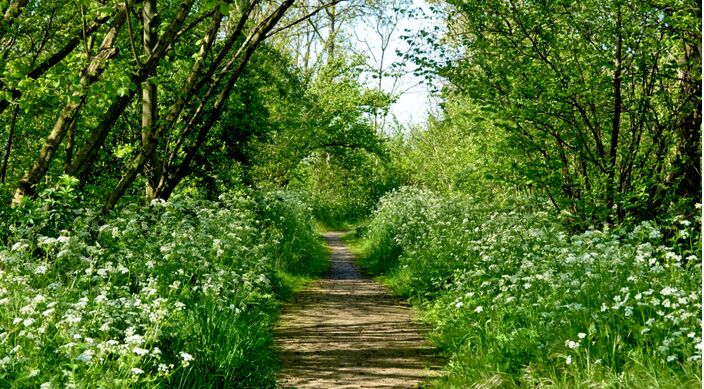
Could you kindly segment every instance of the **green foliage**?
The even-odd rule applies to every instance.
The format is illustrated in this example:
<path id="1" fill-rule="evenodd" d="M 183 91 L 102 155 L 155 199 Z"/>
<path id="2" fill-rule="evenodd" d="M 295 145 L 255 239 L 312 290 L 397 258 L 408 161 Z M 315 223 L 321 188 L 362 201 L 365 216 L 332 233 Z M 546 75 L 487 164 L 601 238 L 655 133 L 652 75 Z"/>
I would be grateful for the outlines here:
<path id="1" fill-rule="evenodd" d="M 451 122 L 457 122 L 456 104 L 464 104 L 472 117 L 483 117 L 490 125 L 463 124 L 460 130 L 471 139 L 489 135 L 481 144 L 489 146 L 489 155 L 500 158 L 486 166 L 503 174 L 498 179 L 516 179 L 523 188 L 528 184 L 548 197 L 559 211 L 565 210 L 584 220 L 583 228 L 590 224 L 632 218 L 648 220 L 667 210 L 674 197 L 687 199 L 682 212 L 691 208 L 701 196 L 701 88 L 701 54 L 697 47 L 701 38 L 701 19 L 698 8 L 679 1 L 651 2 L 645 1 L 513 2 L 483 1 L 449 1 L 435 7 L 437 15 L 445 19 L 444 25 L 417 38 L 416 51 L 410 55 L 425 69 L 447 80 L 444 94 L 450 106 L 443 109 Z M 475 157 L 464 164 L 471 169 L 484 164 L 482 158 Z M 512 166 L 511 175 L 504 171 L 505 166 Z"/>
<path id="2" fill-rule="evenodd" d="M 409 180 L 416 185 L 442 192 L 460 192 L 469 194 L 479 199 L 504 198 L 515 196 L 527 187 L 525 180 L 516 174 L 515 164 L 521 163 L 519 157 L 508 152 L 510 148 L 507 137 L 490 117 L 486 116 L 479 107 L 473 105 L 470 99 L 455 96 L 444 103 L 443 116 L 439 118 L 431 117 L 426 128 L 412 128 L 410 133 L 397 156 L 400 164 L 408 169 Z"/>
<path id="3" fill-rule="evenodd" d="M 383 92 L 381 78 L 400 79 L 402 64 L 371 64 L 351 50 L 345 25 L 366 14 L 375 17 L 377 34 L 400 26 L 393 12 L 420 17 L 406 2 L 364 1 L 329 7 L 267 39 L 239 66 L 246 36 L 280 4 L 288 22 L 297 21 L 312 5 L 261 2 L 242 19 L 244 30 L 228 39 L 244 9 L 237 1 L 197 0 L 186 10 L 183 1 L 158 1 L 158 42 L 181 9 L 187 11 L 178 35 L 152 69 L 146 69 L 141 36 L 146 27 L 139 15 L 147 2 L 29 1 L 16 16 L 5 13 L 10 3 L 1 1 L 0 146 L 9 157 L 0 192 L 0 387 L 76 386 L 84 387 L 272 387 L 275 383 L 270 331 L 280 302 L 297 286 L 326 269 L 326 254 L 313 228 L 314 219 L 330 229 L 372 220 L 361 228 L 365 267 L 420 304 L 435 327 L 435 339 L 450 354 L 449 376 L 441 386 L 607 386 L 648 387 L 701 385 L 701 209 L 695 208 L 701 197 L 701 14 L 685 1 L 552 1 L 452 0 L 432 3 L 432 10 L 446 22 L 418 34 L 408 56 L 422 66 L 418 73 L 443 78 L 441 111 L 422 128 L 400 129 L 394 138 L 380 133 L 395 95 Z M 124 208 L 107 215 L 96 208 L 132 165 L 137 179 L 126 191 Z M 23 203 L 8 209 L 12 192 L 34 166 L 39 167 Z M 111 25 L 122 25 L 113 45 L 116 55 L 92 64 Z M 173 201 L 143 201 L 147 181 L 169 183 L 160 195 Z M 157 86 L 156 103 L 151 108 L 140 99 L 145 80 Z M 214 46 L 204 57 L 197 53 L 213 22 Z M 90 63 L 103 70 L 95 80 L 81 79 Z M 49 132 L 64 120 L 55 144 L 45 143 Z M 118 24 L 118 10 L 129 5 L 128 24 Z M 150 135 L 154 136 L 154 155 L 144 155 Z M 99 135 L 93 154 L 78 156 Z M 363 85 L 362 79 L 379 80 L 378 89 Z M 56 155 L 36 159 L 42 146 Z M 144 123 L 156 118 L 157 134 Z M 61 113 L 83 102 L 68 118 Z M 72 173 L 69 165 L 78 159 L 82 165 Z M 200 58 L 204 67 L 188 76 Z"/>
<path id="4" fill-rule="evenodd" d="M 23 240 L 35 241 L 41 236 L 57 237 L 61 230 L 68 228 L 77 216 L 86 210 L 79 209 L 80 195 L 77 186 L 79 181 L 74 178 L 66 175 L 62 175 L 55 186 L 47 188 L 41 193 L 39 199 L 25 199 L 21 205 L 15 208 L 0 207 L 0 215 L 3 220 L 3 228 L 0 234 L 0 243 L 7 245 L 11 242 Z"/>
<path id="5" fill-rule="evenodd" d="M 410 297 L 420 305 L 435 328 L 434 339 L 450 355 L 449 376 L 438 382 L 439 386 L 464 387 L 474 385 L 517 387 L 541 385 L 553 387 L 602 386 L 649 387 L 701 386 L 701 254 L 700 221 L 677 217 L 669 227 L 644 222 L 632 227 L 593 229 L 573 235 L 565 231 L 548 213 L 515 204 L 509 207 L 488 209 L 461 195 L 441 195 L 425 190 L 403 188 L 383 198 L 366 231 L 363 249 L 369 270 L 386 273 L 388 282 L 399 292 Z M 665 236 L 668 229 L 690 239 L 672 241 Z"/>
<path id="6" fill-rule="evenodd" d="M 14 217 L 3 219 L 2 231 L 8 231 L 0 248 L 0 355 L 0 387 L 74 386 L 79 387 L 133 387 L 156 386 L 181 387 L 273 387 L 274 379 L 271 330 L 281 294 L 290 289 L 291 271 L 300 277 L 313 275 L 325 266 L 325 252 L 312 229 L 310 212 L 293 193 L 264 194 L 256 201 L 244 194 L 226 193 L 217 202 L 177 196 L 170 202 L 155 201 L 148 207 L 130 205 L 101 219 L 75 201 L 72 184 L 67 178 L 66 185 L 44 193 L 39 199 L 11 211 Z"/>
<path id="7" fill-rule="evenodd" d="M 291 187 L 300 187 L 310 193 L 310 200 L 315 218 L 329 228 L 344 228 L 367 217 L 373 209 L 378 200 L 385 192 L 398 186 L 400 181 L 398 173 L 393 165 L 393 161 L 359 150 L 350 150 L 342 154 L 317 153 L 313 155 L 300 165 L 301 177 L 293 183 Z"/>
<path id="8" fill-rule="evenodd" d="M 258 201 L 259 212 L 264 216 L 265 228 L 269 229 L 268 235 L 273 239 L 272 251 L 271 256 L 277 259 L 276 268 L 285 273 L 296 275 L 318 275 L 327 269 L 327 262 L 318 259 L 327 257 L 327 252 L 322 244 L 321 239 L 314 230 L 313 209 L 308 203 L 309 198 L 302 193 L 291 191 L 277 191 L 265 193 Z"/>
<path id="9" fill-rule="evenodd" d="M 268 83 L 265 89 L 279 98 L 266 99 L 265 108 L 271 128 L 264 136 L 252 140 L 247 151 L 251 176 L 256 184 L 264 187 L 285 185 L 309 193 L 308 199 L 317 219 L 330 227 L 338 227 L 361 219 L 369 213 L 380 196 L 390 188 L 397 186 L 397 175 L 387 156 L 387 146 L 381 136 L 375 132 L 372 119 L 374 112 L 390 104 L 388 96 L 362 87 L 358 81 L 362 67 L 358 60 L 341 57 L 324 69 L 304 86 L 302 80 L 297 78 L 295 73 L 288 74 L 289 82 Z"/>

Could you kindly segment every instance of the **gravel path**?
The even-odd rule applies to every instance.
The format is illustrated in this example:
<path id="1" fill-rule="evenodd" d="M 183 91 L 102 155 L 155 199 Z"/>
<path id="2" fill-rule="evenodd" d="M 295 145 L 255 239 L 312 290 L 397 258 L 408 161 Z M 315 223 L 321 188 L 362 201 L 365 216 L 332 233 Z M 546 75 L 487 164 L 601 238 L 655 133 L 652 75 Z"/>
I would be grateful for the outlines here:
<path id="1" fill-rule="evenodd" d="M 296 294 L 293 301 L 284 309 L 279 325 L 275 330 L 277 355 L 282 364 L 280 382 L 283 388 L 417 388 L 424 378 L 436 375 L 440 363 L 433 355 L 433 349 L 425 342 L 419 325 L 413 321 L 413 315 L 410 307 L 391 295 L 387 289 L 362 275 L 354 262 L 354 257 L 340 240 L 341 233 L 333 232 L 324 235 L 332 251 L 332 262 L 329 272 L 324 278 Z"/>

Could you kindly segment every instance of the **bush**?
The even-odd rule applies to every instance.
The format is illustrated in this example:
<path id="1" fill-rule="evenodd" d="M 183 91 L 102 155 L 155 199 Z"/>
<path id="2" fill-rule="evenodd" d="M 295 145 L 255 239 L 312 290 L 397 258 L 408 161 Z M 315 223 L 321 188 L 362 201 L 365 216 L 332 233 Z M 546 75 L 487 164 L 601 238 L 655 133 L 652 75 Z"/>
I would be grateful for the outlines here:
<path id="1" fill-rule="evenodd" d="M 327 269 L 327 262 L 323 260 L 310 260 L 312 259 L 327 258 L 327 252 L 322 244 L 321 239 L 314 229 L 313 208 L 306 203 L 307 197 L 303 193 L 291 191 L 275 191 L 266 193 L 259 197 L 258 202 L 259 211 L 264 221 L 265 226 L 268 230 L 268 235 L 276 244 L 269 246 L 274 251 L 270 254 L 277 259 L 277 269 L 287 273 L 302 275 L 318 274 Z"/>
<path id="2" fill-rule="evenodd" d="M 436 328 L 435 339 L 450 355 L 446 385 L 461 387 L 482 383 L 488 386 L 613 386 L 642 387 L 701 386 L 701 241 L 699 233 L 700 220 L 677 219 L 665 229 L 647 221 L 631 227 L 594 229 L 571 235 L 545 211 L 529 211 L 519 206 L 497 211 L 486 210 L 460 196 L 441 196 L 425 190 L 404 188 L 382 199 L 367 232 L 365 261 L 372 270 L 385 270 L 396 290 L 411 297 L 421 305 Z M 690 239 L 666 239 L 663 231 L 674 229 Z"/>
<path id="3" fill-rule="evenodd" d="M 75 203 L 58 204 L 49 196 L 15 210 L 5 210 L 13 216 L 5 221 L 7 245 L 0 247 L 0 356 L 0 387 L 133 387 L 154 386 L 181 387 L 274 387 L 273 358 L 270 348 L 271 329 L 278 305 L 277 295 L 283 286 L 280 270 L 315 268 L 309 263 L 322 259 L 312 255 L 321 245 L 311 231 L 310 214 L 287 196 L 276 200 L 265 195 L 259 204 L 247 195 L 229 193 L 216 202 L 177 196 L 170 202 L 154 202 L 148 207 L 129 205 L 98 222 L 91 210 L 78 208 Z M 60 230 L 53 221 L 53 209 L 69 209 L 61 216 L 73 215 L 73 228 Z M 296 243 L 308 248 L 305 254 L 295 258 L 285 255 Z M 257 211 L 261 207 L 275 209 L 277 217 L 265 217 Z M 303 232 L 291 233 L 291 226 L 301 227 Z"/>

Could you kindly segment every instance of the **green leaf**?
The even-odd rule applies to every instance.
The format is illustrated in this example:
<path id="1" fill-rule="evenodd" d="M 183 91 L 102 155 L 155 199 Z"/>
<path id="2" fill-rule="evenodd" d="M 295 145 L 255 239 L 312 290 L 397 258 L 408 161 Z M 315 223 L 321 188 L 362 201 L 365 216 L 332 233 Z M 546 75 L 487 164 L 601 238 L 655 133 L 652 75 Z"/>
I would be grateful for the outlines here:
<path id="1" fill-rule="evenodd" d="M 229 11 L 229 6 L 225 3 L 223 2 L 219 4 L 220 9 L 220 13 L 225 16 L 229 15 L 230 9 Z"/>

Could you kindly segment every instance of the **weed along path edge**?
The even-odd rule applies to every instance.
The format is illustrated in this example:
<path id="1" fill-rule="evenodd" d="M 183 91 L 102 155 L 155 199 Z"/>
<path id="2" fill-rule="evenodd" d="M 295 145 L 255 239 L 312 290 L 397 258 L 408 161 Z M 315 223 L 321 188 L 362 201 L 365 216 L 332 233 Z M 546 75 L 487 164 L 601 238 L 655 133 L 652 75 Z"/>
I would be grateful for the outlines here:
<path id="1" fill-rule="evenodd" d="M 417 387 L 425 378 L 438 375 L 440 363 L 434 356 L 434 349 L 423 339 L 421 328 L 413 319 L 413 311 L 397 298 L 392 296 L 386 288 L 363 276 L 354 262 L 354 257 L 341 241 L 339 232 L 330 232 L 323 235 L 332 251 L 330 269 L 324 278 L 310 285 L 296 294 L 292 302 L 284 308 L 279 324 L 275 329 L 276 353 L 282 365 L 279 381 L 283 388 L 375 388 L 382 387 L 405 388 Z"/>

